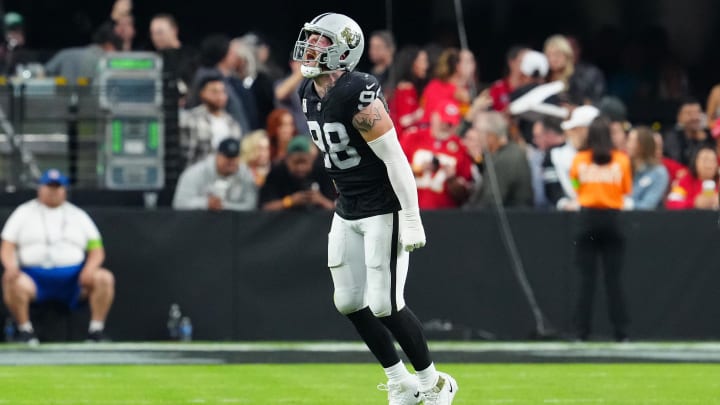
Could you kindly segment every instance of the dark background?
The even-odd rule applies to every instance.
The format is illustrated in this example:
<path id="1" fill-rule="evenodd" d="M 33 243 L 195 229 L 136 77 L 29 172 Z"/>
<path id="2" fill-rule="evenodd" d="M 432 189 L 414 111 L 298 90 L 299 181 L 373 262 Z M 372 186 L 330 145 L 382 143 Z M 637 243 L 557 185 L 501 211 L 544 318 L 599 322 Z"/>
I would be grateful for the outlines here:
<path id="1" fill-rule="evenodd" d="M 651 75 L 654 66 L 670 59 L 687 68 L 693 95 L 704 98 L 713 84 L 720 80 L 717 70 L 720 54 L 716 49 L 720 33 L 720 3 L 713 0 L 545 0 L 462 0 L 470 47 L 476 53 L 481 82 L 491 82 L 501 75 L 504 64 L 504 53 L 511 44 L 522 43 L 541 48 L 543 41 L 553 33 L 576 34 L 584 44 L 584 58 L 599 64 L 608 76 L 629 70 L 634 73 Z M 376 0 L 356 1 L 318 0 L 310 2 L 285 0 L 239 1 L 215 0 L 192 1 L 136 0 L 134 6 L 138 45 L 147 47 L 147 28 L 152 15 L 161 12 L 171 12 L 179 21 L 182 39 L 187 43 L 198 43 L 204 35 L 217 31 L 236 37 L 250 31 L 257 31 L 266 35 L 275 49 L 275 57 L 283 66 L 302 23 L 323 12 L 332 11 L 348 14 L 362 26 L 367 37 L 371 31 L 384 28 L 390 22 L 400 45 L 411 43 L 422 44 L 435 40 L 445 45 L 457 44 L 457 30 L 453 0 Z M 47 49 L 86 44 L 93 29 L 108 18 L 113 1 L 109 0 L 4 0 L 4 9 L 19 12 L 25 17 L 30 46 Z"/>
<path id="2" fill-rule="evenodd" d="M 143 340 L 165 338 L 164 324 L 170 303 L 178 300 L 193 319 L 200 339 L 315 338 L 351 338 L 352 330 L 332 306 L 332 286 L 324 263 L 329 216 L 291 217 L 264 214 L 144 212 L 121 210 L 91 211 L 103 234 L 108 252 L 107 264 L 118 277 L 118 297 L 109 322 L 109 332 L 118 339 Z M 505 50 L 513 43 L 524 43 L 539 49 L 547 36 L 558 32 L 578 35 L 585 45 L 585 57 L 601 66 L 609 76 L 623 73 L 652 74 L 653 67 L 672 59 L 687 69 L 694 95 L 704 98 L 712 85 L 719 81 L 720 2 L 713 0 L 546 0 L 464 0 L 464 11 L 470 46 L 477 56 L 480 80 L 487 83 L 501 76 Z M 642 339 L 717 338 L 720 252 L 716 213 L 627 213 L 631 249 L 626 276 L 634 313 L 633 336 Z M 459 212 L 424 216 L 430 244 L 413 257 L 413 273 L 408 283 L 408 300 L 425 321 L 442 317 L 474 331 L 484 330 L 501 339 L 525 339 L 533 329 L 532 317 L 512 273 L 491 212 L 471 216 Z M 350 14 L 368 33 L 387 27 L 386 1 L 347 2 L 318 0 L 312 2 L 265 0 L 252 2 L 219 0 L 189 1 L 135 0 L 137 45 L 147 47 L 147 26 L 154 13 L 171 12 L 179 19 L 182 40 L 196 45 L 206 33 L 221 32 L 235 37 L 254 30 L 267 35 L 279 64 L 285 62 L 302 23 L 327 10 Z M 575 276 L 572 266 L 572 217 L 563 214 L 513 213 L 510 218 L 531 281 L 552 323 L 561 330 L 569 331 Z M 4 9 L 23 14 L 30 48 L 51 49 L 88 44 L 91 32 L 108 18 L 113 1 L 4 0 Z M 400 45 L 433 41 L 457 46 L 453 2 L 446 0 L 393 1 L 391 24 Z M 608 333 L 601 300 L 597 312 L 600 333 Z M 298 332 L 297 323 L 312 325 Z M 549 235 L 537 229 L 558 230 Z M 436 301 L 423 300 L 430 293 Z"/>
<path id="3" fill-rule="evenodd" d="M 167 340 L 166 320 L 171 303 L 178 303 L 194 325 L 195 340 L 272 340 L 357 339 L 351 324 L 333 308 L 331 278 L 326 266 L 327 239 L 332 213 L 279 213 L 187 212 L 98 208 L 87 210 L 102 232 L 107 255 L 106 266 L 117 276 L 117 296 L 108 320 L 108 333 L 117 341 Z M 531 338 L 535 329 L 531 311 L 514 274 L 501 238 L 497 220 L 493 212 L 426 212 L 422 213 L 429 245 L 412 254 L 405 300 L 424 323 L 451 322 L 452 330 L 442 332 L 427 328 L 432 338 L 519 340 Z M 627 260 L 623 275 L 631 320 L 629 331 L 632 340 L 691 340 L 720 338 L 720 271 L 720 233 L 715 212 L 689 211 L 681 212 L 631 212 L 621 215 L 628 241 Z M 576 295 L 577 271 L 573 264 L 573 238 L 577 214 L 510 211 L 509 220 L 527 276 L 550 326 L 566 337 L 571 336 L 573 307 Z M 607 320 L 602 281 L 597 284 L 594 337 L 607 339 L 613 334 Z M 84 339 L 87 325 L 87 311 L 74 314 L 71 339 Z M 47 333 L 53 330 L 37 315 L 33 320 L 41 341 L 48 341 Z M 60 317 L 46 317 L 61 332 Z M 10 213 L 10 209 L 0 209 L 0 224 Z M 4 319 L 5 306 L 0 306 L 0 319 Z"/>

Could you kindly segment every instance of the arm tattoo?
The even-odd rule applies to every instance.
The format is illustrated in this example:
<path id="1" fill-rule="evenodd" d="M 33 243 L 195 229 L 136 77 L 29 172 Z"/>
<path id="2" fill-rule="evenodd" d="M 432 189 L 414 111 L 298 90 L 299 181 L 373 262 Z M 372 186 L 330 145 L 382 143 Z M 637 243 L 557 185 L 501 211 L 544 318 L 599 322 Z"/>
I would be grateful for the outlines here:
<path id="1" fill-rule="evenodd" d="M 353 126 L 360 132 L 369 132 L 377 121 L 381 120 L 381 116 L 377 107 L 373 107 L 372 112 L 360 112 L 356 114 L 352 121 Z"/>

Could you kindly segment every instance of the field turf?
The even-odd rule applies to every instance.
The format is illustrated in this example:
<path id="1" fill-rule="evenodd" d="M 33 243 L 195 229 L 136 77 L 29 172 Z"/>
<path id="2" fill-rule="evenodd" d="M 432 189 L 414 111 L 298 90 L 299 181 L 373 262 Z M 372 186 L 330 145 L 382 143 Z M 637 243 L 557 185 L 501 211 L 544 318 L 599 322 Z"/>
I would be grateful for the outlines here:
<path id="1" fill-rule="evenodd" d="M 210 365 L 4 366 L 0 367 L 0 404 L 147 404 L 278 404 L 357 405 L 387 404 L 385 393 L 377 390 L 376 385 L 385 380 L 382 371 L 374 364 L 248 364 L 244 365 Z M 451 373 L 458 381 L 460 388 L 454 404 L 704 404 L 720 404 L 720 364 L 442 364 L 442 370 Z"/>

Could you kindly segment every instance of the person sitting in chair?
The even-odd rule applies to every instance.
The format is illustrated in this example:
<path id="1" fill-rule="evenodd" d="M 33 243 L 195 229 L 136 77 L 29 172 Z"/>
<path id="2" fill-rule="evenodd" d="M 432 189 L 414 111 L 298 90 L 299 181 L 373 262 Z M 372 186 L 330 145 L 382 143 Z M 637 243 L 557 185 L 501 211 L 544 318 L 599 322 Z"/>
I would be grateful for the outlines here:
<path id="1" fill-rule="evenodd" d="M 40 177 L 37 198 L 23 204 L 16 208 L 6 222 L 1 234 L 0 257 L 3 266 L 2 287 L 4 301 L 18 325 L 18 340 L 36 345 L 38 341 L 29 316 L 29 306 L 31 302 L 61 301 L 71 309 L 76 309 L 81 301 L 88 300 L 91 312 L 91 320 L 88 332 L 88 339 L 94 341 L 106 340 L 103 330 L 106 318 L 114 297 L 114 277 L 110 271 L 102 267 L 105 255 L 101 237 L 97 227 L 87 213 L 67 200 L 68 178 L 56 169 L 50 169 Z"/>

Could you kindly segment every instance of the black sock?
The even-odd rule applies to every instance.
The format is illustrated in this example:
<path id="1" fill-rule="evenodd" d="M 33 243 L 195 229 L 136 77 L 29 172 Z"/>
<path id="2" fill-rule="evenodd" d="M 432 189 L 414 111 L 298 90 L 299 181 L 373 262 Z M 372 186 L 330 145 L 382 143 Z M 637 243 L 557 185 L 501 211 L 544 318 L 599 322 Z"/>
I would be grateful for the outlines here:
<path id="1" fill-rule="evenodd" d="M 359 334 L 370 350 L 384 368 L 390 367 L 398 363 L 400 359 L 394 345 L 393 338 L 383 324 L 376 318 L 368 307 L 347 315 Z"/>
<path id="2" fill-rule="evenodd" d="M 423 370 L 430 366 L 431 362 L 429 351 L 421 323 L 412 311 L 407 306 L 401 310 L 386 317 L 379 318 L 382 322 L 390 331 L 398 342 L 407 356 L 416 371 Z"/>

